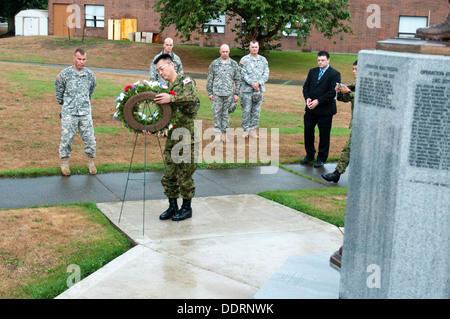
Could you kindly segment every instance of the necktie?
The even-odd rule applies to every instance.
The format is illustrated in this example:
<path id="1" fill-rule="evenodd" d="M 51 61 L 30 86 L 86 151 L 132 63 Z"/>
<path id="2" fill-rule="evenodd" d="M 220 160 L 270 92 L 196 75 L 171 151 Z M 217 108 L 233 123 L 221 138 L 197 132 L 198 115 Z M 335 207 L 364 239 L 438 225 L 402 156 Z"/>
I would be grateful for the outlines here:
<path id="1" fill-rule="evenodd" d="M 318 82 L 321 78 L 324 72 L 324 70 L 320 69 L 318 77 L 318 81 L 317 79 Z"/>

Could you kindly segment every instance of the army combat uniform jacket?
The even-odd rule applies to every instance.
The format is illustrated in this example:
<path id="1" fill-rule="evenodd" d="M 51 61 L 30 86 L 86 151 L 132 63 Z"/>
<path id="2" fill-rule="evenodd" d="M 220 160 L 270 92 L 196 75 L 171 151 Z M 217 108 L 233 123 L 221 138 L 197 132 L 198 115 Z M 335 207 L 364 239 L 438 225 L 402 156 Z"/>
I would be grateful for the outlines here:
<path id="1" fill-rule="evenodd" d="M 240 93 L 241 80 L 240 69 L 236 61 L 229 59 L 225 61 L 220 58 L 218 58 L 212 62 L 208 71 L 206 88 L 209 95 L 220 96 L 239 95 Z"/>
<path id="2" fill-rule="evenodd" d="M 62 115 L 91 115 L 91 105 L 90 101 L 96 87 L 96 79 L 92 71 L 86 68 L 81 71 L 77 71 L 73 66 L 70 66 L 61 71 L 55 80 L 55 93 L 57 101 L 62 107 Z"/>
<path id="3" fill-rule="evenodd" d="M 252 83 L 258 82 L 260 86 L 260 90 L 262 93 L 265 92 L 265 87 L 264 83 L 268 81 L 269 77 L 269 70 L 268 63 L 265 57 L 259 55 L 255 58 L 248 54 L 241 58 L 240 63 L 242 68 L 241 73 L 241 77 L 242 83 L 241 88 L 243 93 L 249 93 L 253 92 Z"/>
<path id="4" fill-rule="evenodd" d="M 353 83 L 347 86 L 352 92 L 348 93 L 341 93 L 341 92 L 337 94 L 337 99 L 338 101 L 347 102 L 351 102 L 351 108 L 352 118 L 353 116 L 354 105 L 355 87 L 355 83 Z M 349 128 L 351 129 L 352 125 L 352 120 L 351 120 Z"/>
<path id="5" fill-rule="evenodd" d="M 194 81 L 191 77 L 184 75 L 178 74 L 174 82 L 169 85 L 169 89 L 173 91 L 176 95 L 171 95 L 171 100 L 170 104 L 177 107 L 182 114 L 181 119 L 177 119 L 176 127 L 173 129 L 182 127 L 188 130 L 191 135 L 193 142 L 194 134 L 194 127 L 195 121 L 200 105 L 199 99 L 197 97 L 197 90 L 196 85 Z M 173 130 L 170 130 L 169 133 L 170 135 Z"/>

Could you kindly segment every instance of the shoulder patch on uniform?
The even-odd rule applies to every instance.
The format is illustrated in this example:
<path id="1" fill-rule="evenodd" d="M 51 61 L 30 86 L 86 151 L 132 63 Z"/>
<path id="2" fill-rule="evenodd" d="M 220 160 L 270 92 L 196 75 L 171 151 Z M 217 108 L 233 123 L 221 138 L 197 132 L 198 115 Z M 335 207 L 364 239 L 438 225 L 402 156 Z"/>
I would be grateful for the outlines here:
<path id="1" fill-rule="evenodd" d="M 61 82 L 62 81 L 59 75 L 55 78 L 59 81 L 57 82 Z"/>
<path id="2" fill-rule="evenodd" d="M 189 78 L 184 79 L 182 82 L 184 83 L 182 84 L 187 84 L 191 82 L 191 79 Z"/>

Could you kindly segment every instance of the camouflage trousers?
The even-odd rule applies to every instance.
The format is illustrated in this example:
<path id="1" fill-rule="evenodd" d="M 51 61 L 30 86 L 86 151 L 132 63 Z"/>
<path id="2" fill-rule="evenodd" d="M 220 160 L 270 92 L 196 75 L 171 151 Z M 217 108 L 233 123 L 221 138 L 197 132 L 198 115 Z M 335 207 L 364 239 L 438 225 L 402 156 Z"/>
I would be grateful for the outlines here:
<path id="1" fill-rule="evenodd" d="M 225 132 L 229 130 L 229 124 L 230 116 L 229 109 L 231 105 L 234 101 L 233 95 L 227 96 L 219 96 L 215 95 L 212 101 L 212 110 L 214 118 L 213 125 L 214 131 L 219 132 Z"/>
<path id="2" fill-rule="evenodd" d="M 337 171 L 342 174 L 344 173 L 346 169 L 349 164 L 350 155 L 351 139 L 351 132 L 350 134 L 346 142 L 347 143 L 345 143 L 338 162 L 336 168 Z"/>
<path id="3" fill-rule="evenodd" d="M 61 139 L 59 148 L 59 152 L 60 158 L 70 157 L 71 153 L 71 146 L 77 132 L 78 130 L 84 144 L 84 152 L 90 157 L 95 157 L 96 151 L 96 140 L 95 140 L 93 123 L 91 115 L 77 116 L 65 114 L 61 114 Z"/>
<path id="4" fill-rule="evenodd" d="M 161 180 L 162 185 L 164 189 L 164 194 L 169 198 L 178 198 L 180 193 L 183 199 L 190 199 L 194 197 L 195 193 L 195 184 L 193 179 L 193 175 L 197 167 L 197 163 L 195 160 L 194 144 L 191 145 L 190 150 L 191 150 L 190 154 L 173 154 L 172 150 L 174 145 L 182 142 L 172 141 L 169 137 L 166 142 L 164 153 L 164 157 L 166 164 L 166 170 Z"/>
<path id="5" fill-rule="evenodd" d="M 242 126 L 243 130 L 256 129 L 259 123 L 261 108 L 263 102 L 263 98 L 257 102 L 253 102 L 252 97 L 253 94 L 250 92 L 242 92 L 241 95 L 242 118 Z"/>

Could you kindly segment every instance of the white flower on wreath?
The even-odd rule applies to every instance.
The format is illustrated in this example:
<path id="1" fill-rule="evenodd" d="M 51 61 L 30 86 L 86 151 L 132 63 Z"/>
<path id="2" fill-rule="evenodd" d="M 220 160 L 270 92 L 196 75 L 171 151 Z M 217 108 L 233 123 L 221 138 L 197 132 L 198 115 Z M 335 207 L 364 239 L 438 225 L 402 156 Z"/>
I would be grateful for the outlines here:
<path id="1" fill-rule="evenodd" d="M 136 113 L 141 117 L 142 121 L 143 120 L 147 118 L 146 114 L 143 113 L 139 111 L 139 112 Z"/>
<path id="2" fill-rule="evenodd" d="M 123 100 L 125 96 L 126 95 L 122 92 L 117 98 L 115 102 L 119 102 Z"/>

